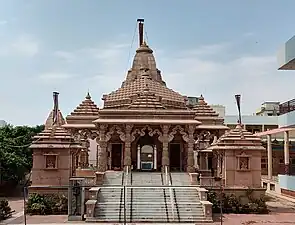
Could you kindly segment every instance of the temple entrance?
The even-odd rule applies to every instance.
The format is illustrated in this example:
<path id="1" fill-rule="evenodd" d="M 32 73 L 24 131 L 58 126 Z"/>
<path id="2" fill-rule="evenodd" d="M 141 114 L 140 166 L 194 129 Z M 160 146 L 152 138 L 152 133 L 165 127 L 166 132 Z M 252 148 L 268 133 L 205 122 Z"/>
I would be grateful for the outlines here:
<path id="1" fill-rule="evenodd" d="M 146 171 L 150 171 L 154 169 L 155 164 L 154 147 L 150 145 L 145 145 L 143 146 L 142 146 L 138 154 L 138 168 L 141 170 Z"/>
<path id="2" fill-rule="evenodd" d="M 118 143 L 120 144 L 112 144 L 111 159 L 111 169 L 114 170 L 121 170 L 122 166 L 122 144 Z"/>
<path id="3" fill-rule="evenodd" d="M 169 152 L 170 166 L 170 170 L 171 172 L 176 171 L 182 171 L 182 165 L 181 148 L 181 144 L 179 143 L 170 143 L 169 148 Z"/>
<path id="4" fill-rule="evenodd" d="M 139 138 L 136 144 L 136 154 L 133 156 L 136 156 L 135 161 L 136 159 L 135 168 L 133 165 L 133 168 L 139 171 L 152 171 L 157 170 L 158 166 L 158 153 L 157 146 L 155 142 L 154 138 L 146 134 L 146 135 Z"/>

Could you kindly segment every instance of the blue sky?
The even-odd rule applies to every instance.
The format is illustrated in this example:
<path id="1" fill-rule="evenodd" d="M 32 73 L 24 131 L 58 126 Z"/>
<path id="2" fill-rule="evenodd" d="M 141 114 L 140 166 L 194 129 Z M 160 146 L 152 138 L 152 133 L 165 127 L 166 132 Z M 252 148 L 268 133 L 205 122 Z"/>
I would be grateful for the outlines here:
<path id="1" fill-rule="evenodd" d="M 145 18 L 146 41 L 154 51 L 158 66 L 168 87 L 188 96 L 198 96 L 202 93 L 209 104 L 225 104 L 227 114 L 236 114 L 234 95 L 239 92 L 242 96 L 242 112 L 249 115 L 257 110 L 263 101 L 283 101 L 294 98 L 293 84 L 295 79 L 295 72 L 277 71 L 276 55 L 280 46 L 295 34 L 292 23 L 295 19 L 295 0 L 278 1 L 274 0 L 233 0 L 215 1 L 181 0 L 141 1 L 130 0 L 126 1 L 104 0 L 0 0 L 0 118 L 16 125 L 26 124 L 31 125 L 43 123 L 52 107 L 52 91 L 60 91 L 60 107 L 65 117 L 85 98 L 88 88 L 93 99 L 101 107 L 101 98 L 103 94 L 111 92 L 120 86 L 132 61 L 135 50 L 138 44 L 137 35 L 132 43 L 137 18 Z"/>

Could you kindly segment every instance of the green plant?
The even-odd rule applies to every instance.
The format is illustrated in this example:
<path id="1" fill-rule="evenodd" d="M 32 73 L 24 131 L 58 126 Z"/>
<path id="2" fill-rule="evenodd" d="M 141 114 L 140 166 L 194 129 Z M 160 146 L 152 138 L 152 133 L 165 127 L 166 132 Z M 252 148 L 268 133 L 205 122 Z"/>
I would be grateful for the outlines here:
<path id="1" fill-rule="evenodd" d="M 50 215 L 67 214 L 68 205 L 68 201 L 66 196 L 65 195 L 51 194 L 39 195 L 41 194 L 31 194 L 29 198 L 26 207 L 26 212 L 32 215 Z"/>
<path id="2" fill-rule="evenodd" d="M 10 207 L 9 204 L 8 200 L 4 199 L 2 200 L 0 200 L 0 221 L 4 220 L 10 217 L 11 217 L 12 212 Z"/>
<path id="3" fill-rule="evenodd" d="M 246 196 L 249 200 L 247 204 L 242 204 L 238 198 L 234 195 L 233 194 L 229 195 L 227 195 L 224 193 L 220 194 L 220 192 L 210 191 L 208 193 L 208 199 L 212 204 L 212 212 L 215 213 L 220 213 L 220 203 L 222 203 L 223 214 L 224 213 L 231 213 L 248 214 L 252 213 L 259 214 L 266 214 L 269 212 L 267 208 L 266 201 L 267 200 L 264 196 L 258 199 L 253 198 L 252 194 L 254 190 L 250 189 L 249 188 L 246 192 Z"/>

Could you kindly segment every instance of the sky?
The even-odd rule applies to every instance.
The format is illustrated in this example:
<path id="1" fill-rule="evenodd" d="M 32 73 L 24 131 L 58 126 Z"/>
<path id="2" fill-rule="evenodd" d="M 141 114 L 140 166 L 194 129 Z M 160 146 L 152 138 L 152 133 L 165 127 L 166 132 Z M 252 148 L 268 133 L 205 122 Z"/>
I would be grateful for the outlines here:
<path id="1" fill-rule="evenodd" d="M 145 18 L 145 38 L 149 46 L 153 49 L 157 64 L 168 87 L 186 96 L 203 96 L 209 104 L 220 104 L 226 106 L 226 114 L 231 115 L 237 114 L 234 95 L 242 94 L 242 114 L 253 114 L 264 101 L 286 101 L 295 97 L 294 91 L 295 71 L 278 71 L 277 56 L 278 49 L 295 34 L 292 23 L 295 19 L 295 0 L 278 1 L 274 0 L 205 0 L 172 0 L 150 1 L 130 0 L 126 1 L 102 0 L 0 0 L 0 118 L 14 125 L 34 125 L 44 123 L 53 105 L 52 92 L 58 90 L 61 111 L 65 117 L 82 102 L 89 90 L 92 98 L 99 107 L 103 107 L 102 96 L 120 87 L 132 62 L 135 51 L 138 46 L 138 35 L 136 29 L 136 18 Z"/>

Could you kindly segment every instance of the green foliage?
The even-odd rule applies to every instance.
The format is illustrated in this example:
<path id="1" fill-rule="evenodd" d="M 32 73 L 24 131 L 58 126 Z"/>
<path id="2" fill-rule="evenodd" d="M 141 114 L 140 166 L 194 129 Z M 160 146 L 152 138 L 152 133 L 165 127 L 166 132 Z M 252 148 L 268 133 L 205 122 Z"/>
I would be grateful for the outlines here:
<path id="1" fill-rule="evenodd" d="M 242 204 L 240 200 L 234 195 L 227 195 L 224 193 L 221 194 L 217 192 L 213 191 L 209 191 L 208 194 L 208 201 L 210 201 L 213 205 L 212 204 L 212 209 L 213 213 L 220 213 L 220 207 L 222 203 L 222 207 L 223 213 L 227 213 L 248 214 L 266 214 L 269 212 L 267 208 L 266 201 L 266 200 L 263 196 L 259 199 L 254 199 L 252 196 L 253 190 L 250 189 L 246 191 L 246 196 L 249 200 L 247 204 Z"/>
<path id="2" fill-rule="evenodd" d="M 67 197 L 63 195 L 53 194 L 39 195 L 41 194 L 31 194 L 26 205 L 26 212 L 32 215 L 56 215 L 67 214 L 68 210 L 68 202 Z"/>
<path id="3" fill-rule="evenodd" d="M 32 166 L 32 151 L 28 148 L 32 142 L 32 137 L 39 133 L 44 129 L 44 125 L 34 127 L 22 126 L 14 126 L 8 125 L 0 128 L 0 185 L 4 185 L 13 183 L 16 184 L 23 180 L 24 176 L 31 170 Z"/>
<path id="4" fill-rule="evenodd" d="M 7 219 L 7 218 L 11 217 L 11 212 L 12 214 L 11 208 L 10 208 L 8 200 L 4 199 L 2 200 L 0 200 L 0 221 Z"/>

